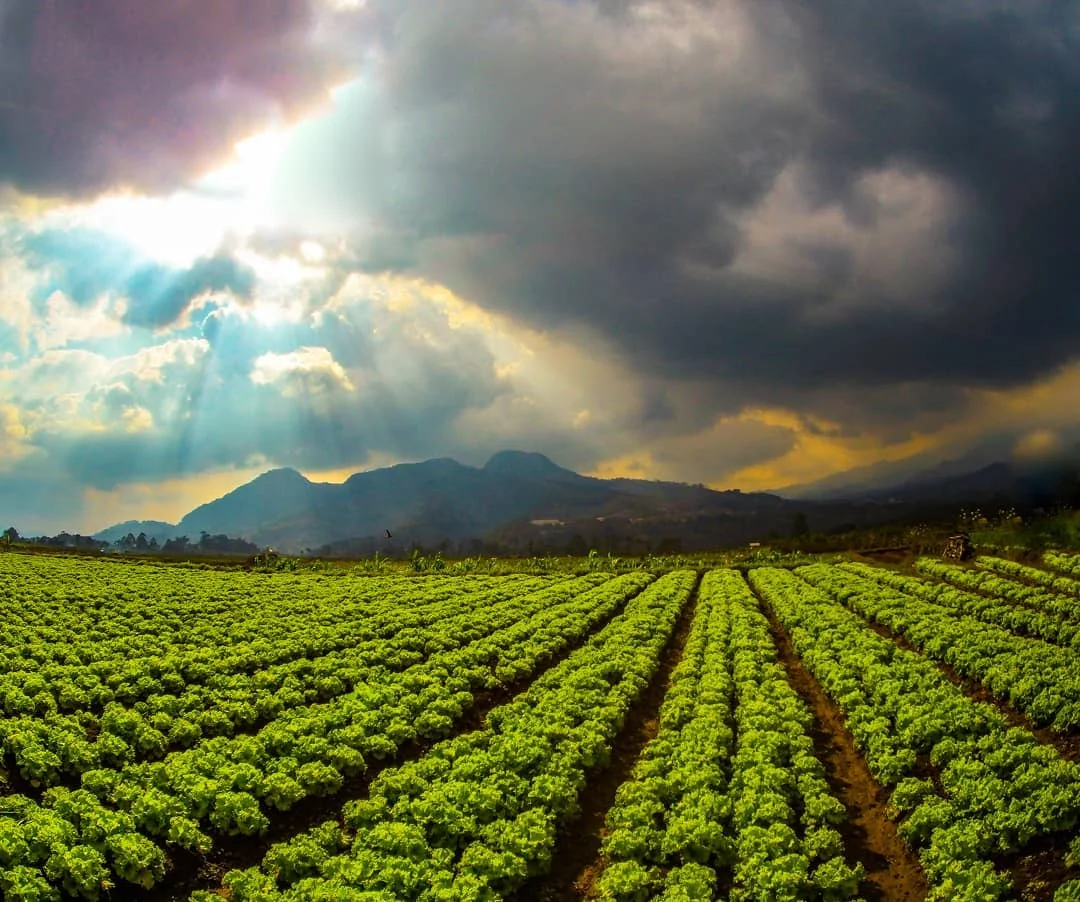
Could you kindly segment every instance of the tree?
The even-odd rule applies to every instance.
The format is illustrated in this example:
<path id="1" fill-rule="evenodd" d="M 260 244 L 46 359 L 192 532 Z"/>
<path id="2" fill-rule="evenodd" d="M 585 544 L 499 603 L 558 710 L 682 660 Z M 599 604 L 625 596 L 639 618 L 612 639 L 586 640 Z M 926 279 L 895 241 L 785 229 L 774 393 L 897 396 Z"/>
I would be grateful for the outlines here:
<path id="1" fill-rule="evenodd" d="M 166 541 L 162 551 L 167 554 L 183 554 L 188 552 L 190 545 L 190 541 L 187 536 L 180 536 Z"/>
<path id="2" fill-rule="evenodd" d="M 793 517 L 791 529 L 791 538 L 797 538 L 808 535 L 810 531 L 806 514 L 802 511 L 797 511 Z"/>
<path id="3" fill-rule="evenodd" d="M 5 545 L 10 545 L 16 542 L 20 539 L 19 533 L 14 526 L 10 526 L 3 532 L 1 541 Z"/>

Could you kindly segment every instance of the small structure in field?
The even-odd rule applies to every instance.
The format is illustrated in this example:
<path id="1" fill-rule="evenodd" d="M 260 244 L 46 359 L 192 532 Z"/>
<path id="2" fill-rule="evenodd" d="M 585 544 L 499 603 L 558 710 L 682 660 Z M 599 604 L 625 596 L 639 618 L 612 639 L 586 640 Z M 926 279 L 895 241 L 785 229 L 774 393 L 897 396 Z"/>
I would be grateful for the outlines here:
<path id="1" fill-rule="evenodd" d="M 281 556 L 272 548 L 268 548 L 263 552 L 252 556 L 247 559 L 245 563 L 245 569 L 251 569 L 263 567 L 272 567 L 276 566 Z"/>
<path id="2" fill-rule="evenodd" d="M 965 561 L 969 559 L 973 556 L 974 552 L 970 539 L 967 534 L 960 534 L 950 536 L 945 545 L 942 555 L 943 559 L 949 561 Z"/>

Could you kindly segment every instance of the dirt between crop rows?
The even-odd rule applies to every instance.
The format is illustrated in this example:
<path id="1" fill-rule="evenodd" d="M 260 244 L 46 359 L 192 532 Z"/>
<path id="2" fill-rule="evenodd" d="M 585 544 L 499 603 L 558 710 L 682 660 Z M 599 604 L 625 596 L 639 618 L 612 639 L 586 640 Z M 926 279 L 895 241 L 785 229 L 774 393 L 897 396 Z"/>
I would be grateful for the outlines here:
<path id="1" fill-rule="evenodd" d="M 918 655 L 938 667 L 946 678 L 964 692 L 969 699 L 993 706 L 1006 720 L 1010 726 L 1023 728 L 1034 735 L 1042 743 L 1054 747 L 1064 759 L 1072 761 L 1080 761 L 1080 735 L 1073 733 L 1062 734 L 1045 727 L 1039 727 L 1026 715 L 1014 708 L 1006 701 L 997 697 L 978 681 L 964 676 L 946 663 L 932 659 L 902 635 L 877 622 L 867 621 L 868 625 L 881 636 L 897 644 L 900 648 Z"/>
<path id="2" fill-rule="evenodd" d="M 124 886 L 130 897 L 138 902 L 176 902 L 187 899 L 194 890 L 218 890 L 227 871 L 258 866 L 271 846 L 288 840 L 329 820 L 340 821 L 343 805 L 350 800 L 367 798 L 372 782 L 384 769 L 403 765 L 419 758 L 441 739 L 410 742 L 399 749 L 396 755 L 386 759 L 369 761 L 363 774 L 347 780 L 339 791 L 329 796 L 311 796 L 301 801 L 287 812 L 278 814 L 270 813 L 271 827 L 259 836 L 214 837 L 214 848 L 206 856 L 170 848 L 170 866 L 164 881 L 150 890 Z M 582 638 L 538 665 L 533 675 L 508 686 L 473 692 L 473 702 L 455 723 L 453 736 L 483 728 L 489 712 L 524 691 L 543 673 L 558 665 L 625 608 L 625 603 Z"/>
<path id="3" fill-rule="evenodd" d="M 561 832 L 557 840 L 549 873 L 526 883 L 513 897 L 517 902 L 569 902 L 594 897 L 594 885 L 603 870 L 604 861 L 599 849 L 606 833 L 605 820 L 619 786 L 628 779 L 645 746 L 658 734 L 659 711 L 670 684 L 671 673 L 681 659 L 690 631 L 697 604 L 697 588 L 684 609 L 661 655 L 659 667 L 648 687 L 628 712 L 623 728 L 613 744 L 609 765 L 590 774 L 579 798 L 581 814 Z"/>
<path id="4" fill-rule="evenodd" d="M 1071 834 L 1064 832 L 1041 837 L 1018 851 L 994 859 L 995 866 L 1008 874 L 1018 897 L 1024 902 L 1050 902 L 1057 888 L 1066 880 L 1080 878 L 1080 868 L 1066 866 L 1065 859 Z M 993 694 L 979 682 L 961 675 L 949 665 L 929 658 L 903 636 L 878 623 L 866 621 L 876 633 L 894 642 L 901 648 L 918 655 L 935 664 L 945 677 L 973 701 L 991 705 L 1002 715 L 1010 726 L 1021 728 L 1031 733 L 1042 743 L 1054 747 L 1065 760 L 1080 762 L 1080 736 L 1075 732 L 1060 734 L 1048 728 L 1036 726 L 1030 718 Z"/>
<path id="5" fill-rule="evenodd" d="M 848 850 L 866 868 L 866 877 L 860 887 L 863 897 L 872 902 L 912 902 L 926 898 L 928 887 L 923 871 L 912 851 L 898 835 L 895 824 L 885 815 L 889 795 L 873 778 L 863 757 L 857 750 L 840 711 L 805 667 L 791 644 L 790 638 L 766 604 L 761 607 L 768 617 L 781 662 L 792 685 L 810 709 L 814 718 L 811 733 L 816 755 L 823 763 L 830 788 L 848 811 L 848 819 L 837 827 Z"/>

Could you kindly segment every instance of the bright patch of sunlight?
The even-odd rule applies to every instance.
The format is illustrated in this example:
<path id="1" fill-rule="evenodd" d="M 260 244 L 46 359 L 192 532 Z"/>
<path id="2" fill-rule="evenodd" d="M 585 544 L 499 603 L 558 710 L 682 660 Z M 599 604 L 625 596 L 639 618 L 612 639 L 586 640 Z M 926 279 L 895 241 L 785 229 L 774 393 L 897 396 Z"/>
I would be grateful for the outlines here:
<path id="1" fill-rule="evenodd" d="M 42 215 L 46 225 L 67 228 L 80 226 L 100 230 L 116 236 L 154 260 L 178 267 L 188 266 L 197 258 L 213 254 L 229 238 L 244 239 L 258 229 L 273 226 L 268 199 L 272 182 L 287 137 L 285 130 L 273 129 L 236 143 L 233 159 L 196 182 L 191 188 L 163 197 L 153 197 L 124 193 L 104 195 L 87 204 L 58 206 L 47 211 Z"/>

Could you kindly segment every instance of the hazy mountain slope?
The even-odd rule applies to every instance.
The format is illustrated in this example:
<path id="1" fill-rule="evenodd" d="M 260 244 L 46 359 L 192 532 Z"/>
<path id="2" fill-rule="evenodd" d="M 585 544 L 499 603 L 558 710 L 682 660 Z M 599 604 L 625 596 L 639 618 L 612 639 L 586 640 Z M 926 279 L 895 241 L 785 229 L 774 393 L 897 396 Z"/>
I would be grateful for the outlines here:
<path id="1" fill-rule="evenodd" d="M 963 476 L 993 463 L 1008 459 L 1009 446 L 999 443 L 986 443 L 956 458 L 941 460 L 938 454 L 929 453 L 919 454 L 897 461 L 886 461 L 855 468 L 815 481 L 775 490 L 778 494 L 790 499 L 823 500 L 880 496 L 908 483 L 920 483 Z"/>
<path id="2" fill-rule="evenodd" d="M 1075 504 L 1080 485 L 1080 464 L 1068 461 L 1056 461 L 1039 464 L 1019 464 L 1012 462 L 996 462 L 969 473 L 944 477 L 928 475 L 867 495 L 872 499 L 894 499 L 909 502 L 929 501 L 963 503 L 1007 503 L 1023 507 L 1050 506 L 1062 503 Z"/>
<path id="3" fill-rule="evenodd" d="M 357 549 L 399 551 L 414 546 L 501 536 L 513 547 L 527 550 L 532 542 L 550 541 L 563 547 L 578 534 L 598 541 L 617 534 L 646 546 L 666 538 L 702 548 L 789 534 L 796 515 L 808 518 L 810 529 L 821 531 L 947 513 L 948 506 L 983 501 L 1031 507 L 1080 497 L 1080 470 L 1073 464 L 1019 466 L 1001 462 L 964 471 L 961 460 L 934 465 L 906 481 L 877 488 L 863 487 L 849 499 L 790 500 L 768 493 L 719 492 L 699 485 L 629 479 L 605 479 L 583 476 L 561 467 L 539 454 L 504 450 L 479 468 L 445 458 L 397 465 L 355 474 L 341 484 L 313 483 L 293 469 L 276 469 L 189 513 L 176 527 L 157 525 L 197 541 L 201 533 L 224 534 L 292 553 L 329 546 L 347 553 Z M 161 532 L 151 533 L 144 524 L 126 523 L 97 534 L 118 539 L 129 532 L 170 537 Z"/>
<path id="4" fill-rule="evenodd" d="M 235 537 L 253 538 L 263 526 L 287 516 L 296 516 L 302 513 L 311 516 L 320 516 L 329 504 L 337 487 L 327 484 L 314 484 L 296 470 L 288 468 L 269 471 L 216 500 L 200 506 L 182 518 L 176 529 L 196 541 L 202 531 L 215 535 L 223 533 Z"/>
<path id="5" fill-rule="evenodd" d="M 447 458 L 398 465 L 356 474 L 339 485 L 313 483 L 293 469 L 273 470 L 184 516 L 175 531 L 197 539 L 202 532 L 240 537 L 287 551 L 313 548 L 356 537 L 383 537 L 389 528 L 397 543 L 432 542 L 478 537 L 508 523 L 538 519 L 567 520 L 614 517 L 685 517 L 696 514 L 723 514 L 783 502 L 770 495 L 712 491 L 701 486 L 624 479 L 606 480 L 579 475 L 534 452 L 504 451 L 493 455 L 483 467 L 470 467 Z"/>

